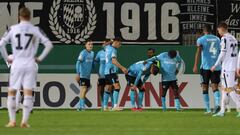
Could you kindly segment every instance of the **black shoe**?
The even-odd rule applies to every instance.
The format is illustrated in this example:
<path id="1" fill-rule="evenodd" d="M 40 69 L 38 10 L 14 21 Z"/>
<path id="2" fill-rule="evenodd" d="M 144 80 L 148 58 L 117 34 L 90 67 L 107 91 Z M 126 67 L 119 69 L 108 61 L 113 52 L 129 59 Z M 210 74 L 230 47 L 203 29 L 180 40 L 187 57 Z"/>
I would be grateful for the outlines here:
<path id="1" fill-rule="evenodd" d="M 213 114 L 215 114 L 219 112 L 221 108 L 219 107 L 221 106 L 215 106 L 213 112 Z"/>

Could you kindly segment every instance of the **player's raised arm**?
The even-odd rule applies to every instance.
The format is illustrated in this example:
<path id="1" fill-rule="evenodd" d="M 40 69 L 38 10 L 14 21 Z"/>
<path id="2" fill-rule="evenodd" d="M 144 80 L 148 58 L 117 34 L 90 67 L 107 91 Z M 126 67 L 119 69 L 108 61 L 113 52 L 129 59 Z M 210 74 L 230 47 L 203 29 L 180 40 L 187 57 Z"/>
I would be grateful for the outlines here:
<path id="1" fill-rule="evenodd" d="M 37 61 L 40 62 L 48 55 L 51 50 L 52 50 L 53 46 L 52 42 L 45 36 L 43 35 L 45 35 L 38 27 L 38 29 L 37 33 L 39 38 L 40 38 L 40 43 L 45 46 L 45 47 L 43 51 L 40 56 L 37 57 Z"/>

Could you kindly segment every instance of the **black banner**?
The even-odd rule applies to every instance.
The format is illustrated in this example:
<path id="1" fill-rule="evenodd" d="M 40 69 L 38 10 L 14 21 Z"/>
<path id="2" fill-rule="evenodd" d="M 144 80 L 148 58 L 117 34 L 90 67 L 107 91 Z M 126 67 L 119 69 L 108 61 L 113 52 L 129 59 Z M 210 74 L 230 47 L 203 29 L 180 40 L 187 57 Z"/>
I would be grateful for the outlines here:
<path id="1" fill-rule="evenodd" d="M 123 39 L 124 43 L 137 44 L 180 44 L 181 39 L 179 27 L 180 26 L 180 22 L 179 18 L 180 12 L 179 0 L 140 0 L 75 0 L 1 0 L 0 5 L 0 34 L 2 36 L 7 27 L 18 22 L 17 16 L 18 14 L 18 8 L 23 5 L 29 7 L 33 13 L 32 23 L 42 28 L 43 30 L 54 43 L 65 44 L 80 44 L 90 38 L 91 39 L 96 42 L 100 42 L 106 38 L 110 38 L 119 37 Z"/>
<path id="2" fill-rule="evenodd" d="M 218 0 L 218 6 L 219 4 L 218 13 L 218 18 L 219 22 L 224 21 L 228 24 L 229 30 L 230 33 L 236 37 L 236 38 L 240 43 L 240 1 L 236 0 L 228 0 L 228 2 L 227 2 L 224 0 Z"/>
<path id="3" fill-rule="evenodd" d="M 216 20 L 216 0 L 182 0 L 180 6 L 181 4 L 181 29 L 183 33 L 189 33 L 198 31 L 202 29 L 205 24 L 209 24 L 213 27 L 211 28 L 215 28 Z"/>

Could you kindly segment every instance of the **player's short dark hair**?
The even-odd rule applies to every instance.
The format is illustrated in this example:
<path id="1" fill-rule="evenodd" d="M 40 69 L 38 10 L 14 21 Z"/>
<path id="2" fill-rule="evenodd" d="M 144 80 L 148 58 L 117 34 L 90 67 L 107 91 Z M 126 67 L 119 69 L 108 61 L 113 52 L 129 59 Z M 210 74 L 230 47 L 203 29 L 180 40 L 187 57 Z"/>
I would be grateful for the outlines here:
<path id="1" fill-rule="evenodd" d="M 151 74 L 156 75 L 159 73 L 159 69 L 157 65 L 156 64 L 152 64 L 152 68 L 151 66 L 153 73 Z"/>
<path id="2" fill-rule="evenodd" d="M 153 51 L 153 53 L 155 53 L 155 49 L 153 48 L 148 48 L 148 51 Z"/>
<path id="3" fill-rule="evenodd" d="M 177 54 L 177 51 L 175 50 L 171 50 L 167 52 L 169 53 L 168 54 L 170 58 L 175 58 Z"/>
<path id="4" fill-rule="evenodd" d="M 92 40 L 91 39 L 88 39 L 84 42 L 85 46 L 88 42 L 92 42 Z"/>
<path id="5" fill-rule="evenodd" d="M 20 8 L 19 12 L 19 16 L 23 17 L 24 18 L 29 19 L 31 15 L 31 14 L 30 10 L 26 7 L 21 7 L 23 8 Z"/>
<path id="6" fill-rule="evenodd" d="M 223 22 L 220 22 L 217 28 L 221 28 L 228 29 L 228 26 L 226 22 L 222 21 Z"/>
<path id="7" fill-rule="evenodd" d="M 212 32 L 212 28 L 211 25 L 207 24 L 205 24 L 203 28 L 203 32 L 204 31 L 211 33 Z"/>

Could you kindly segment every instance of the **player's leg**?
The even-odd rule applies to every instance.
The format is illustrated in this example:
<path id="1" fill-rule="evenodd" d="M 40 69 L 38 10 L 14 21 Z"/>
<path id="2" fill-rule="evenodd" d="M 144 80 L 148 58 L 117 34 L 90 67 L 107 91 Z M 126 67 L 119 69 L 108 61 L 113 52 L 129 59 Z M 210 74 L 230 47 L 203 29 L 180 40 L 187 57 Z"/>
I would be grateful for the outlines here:
<path id="1" fill-rule="evenodd" d="M 209 96 L 208 92 L 209 86 L 209 82 L 211 71 L 201 69 L 200 71 L 202 82 L 201 87 L 202 85 L 202 90 L 204 103 L 206 110 L 205 114 L 206 113 L 207 114 L 211 113 L 210 104 Z"/>
<path id="2" fill-rule="evenodd" d="M 35 79 L 37 75 L 37 71 L 36 70 L 38 69 L 34 68 L 30 68 L 28 69 L 24 69 L 24 74 L 22 83 L 24 96 L 23 105 L 23 114 L 21 123 L 20 127 L 22 128 L 26 128 L 31 127 L 28 124 L 28 120 L 31 112 L 33 108 L 33 96 L 32 92 L 35 87 L 36 89 L 36 79 Z"/>
<path id="3" fill-rule="evenodd" d="M 9 123 L 5 126 L 8 127 L 16 127 L 16 90 L 19 90 L 21 86 L 22 76 L 23 76 L 22 72 L 18 69 L 11 68 L 9 80 L 9 86 L 8 91 L 7 104 L 9 119 Z"/>
<path id="4" fill-rule="evenodd" d="M 127 81 L 127 86 L 130 87 L 130 95 L 131 109 L 132 111 L 136 111 L 137 109 L 135 104 L 136 102 L 135 98 L 136 100 L 135 96 L 136 97 L 135 93 L 136 95 L 136 92 L 132 87 L 136 78 L 128 75 L 125 75 L 125 77 Z"/>
<path id="5" fill-rule="evenodd" d="M 143 85 L 142 79 L 141 81 L 140 79 L 138 86 L 139 91 L 138 94 L 138 111 L 142 111 L 143 104 L 143 100 L 144 96 L 145 88 Z"/>
<path id="6" fill-rule="evenodd" d="M 98 94 L 101 101 L 101 106 L 103 109 L 103 98 L 105 83 L 105 79 L 103 78 L 99 78 L 98 81 L 98 88 L 99 92 L 98 90 L 99 93 Z"/>
<path id="7" fill-rule="evenodd" d="M 80 97 L 78 111 L 84 111 L 85 109 L 85 100 L 86 94 L 88 90 L 88 88 L 90 85 L 89 84 L 90 80 L 84 78 L 80 78 Z"/>
<path id="8" fill-rule="evenodd" d="M 231 112 L 230 101 L 230 97 L 229 93 L 227 93 L 227 97 L 225 97 L 225 107 L 228 113 Z"/>
<path id="9" fill-rule="evenodd" d="M 119 93 L 121 88 L 118 78 L 117 74 L 113 74 L 113 88 L 114 86 L 113 92 L 114 106 L 112 110 L 114 110 L 118 111 L 122 110 L 122 109 L 118 107 L 118 105 Z"/>
<path id="10" fill-rule="evenodd" d="M 9 123 L 5 126 L 8 127 L 16 127 L 16 100 L 15 102 L 16 94 L 16 90 L 12 89 L 9 89 L 8 91 L 7 104 L 9 119 Z"/>
<path id="11" fill-rule="evenodd" d="M 226 72 L 222 72 L 221 75 L 221 80 L 222 86 L 221 84 L 222 92 L 221 106 L 221 110 L 217 113 L 212 116 L 218 116 L 223 117 L 225 113 L 226 105 L 226 103 L 228 99 L 229 94 L 233 89 L 232 90 L 233 86 L 231 89 L 232 82 L 233 84 L 234 82 L 235 81 L 231 82 L 231 80 L 230 76 L 231 72 L 230 74 Z M 235 78 L 235 73 L 234 76 Z"/>
<path id="12" fill-rule="evenodd" d="M 177 84 L 177 81 L 171 81 L 170 87 L 172 87 L 174 94 L 174 99 L 176 110 L 179 111 L 181 110 L 181 107 L 179 99 L 179 88 Z"/>
<path id="13" fill-rule="evenodd" d="M 162 92 L 161 96 L 162 106 L 162 110 L 165 111 L 167 110 L 166 103 L 166 95 L 168 88 L 169 90 L 170 84 L 170 83 L 166 81 L 163 81 L 162 84 Z"/>
<path id="14" fill-rule="evenodd" d="M 111 75 L 109 74 L 110 75 L 105 75 L 106 83 L 104 92 L 103 101 L 103 107 L 104 111 L 107 111 L 108 109 L 108 103 L 110 95 L 112 91 L 112 84 L 113 84 Z"/>
<path id="15" fill-rule="evenodd" d="M 212 88 L 214 95 L 214 105 L 215 105 L 213 113 L 218 113 L 216 112 L 220 111 L 220 95 L 219 86 L 218 84 L 220 83 L 220 79 L 221 71 L 213 71 L 215 72 L 211 72 L 211 84 L 212 82 L 211 87 Z"/>

